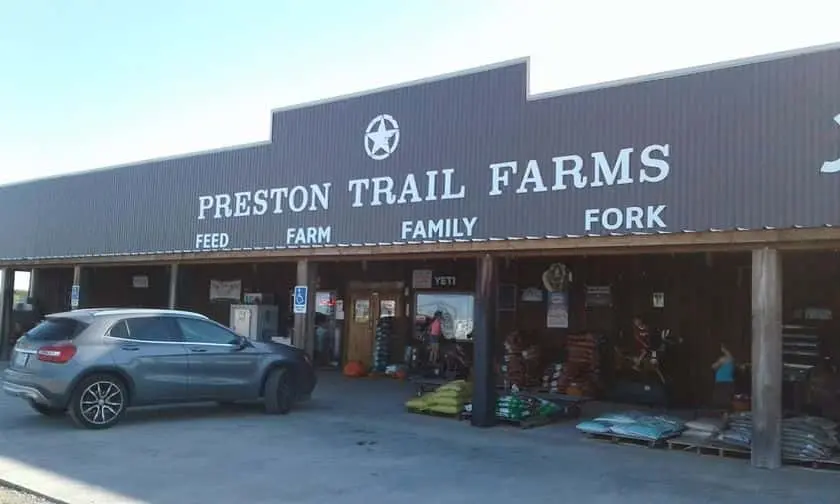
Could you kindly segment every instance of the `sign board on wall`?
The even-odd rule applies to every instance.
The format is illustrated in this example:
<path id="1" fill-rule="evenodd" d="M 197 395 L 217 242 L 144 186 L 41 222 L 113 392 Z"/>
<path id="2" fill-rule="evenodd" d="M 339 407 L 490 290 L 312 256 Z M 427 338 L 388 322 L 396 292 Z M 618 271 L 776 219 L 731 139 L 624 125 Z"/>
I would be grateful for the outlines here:
<path id="1" fill-rule="evenodd" d="M 17 238 L 0 242 L 0 260 L 59 257 L 402 244 L 643 233 L 826 226 L 840 224 L 840 49 L 821 50 L 674 77 L 537 98 L 527 96 L 528 64 L 522 61 L 432 82 L 274 112 L 270 143 L 0 187 L 0 231 Z M 76 194 L 84 191 L 86 198 L 62 202 L 62 212 L 42 203 L 52 194 Z M 765 133 L 770 130 L 785 141 L 768 142 Z M 489 129 L 467 127 L 475 123 L 500 125 Z M 160 187 L 178 187 L 177 195 Z M 167 222 L 166 226 L 149 226 L 148 222 Z"/>
<path id="2" fill-rule="evenodd" d="M 425 269 L 412 270 L 412 288 L 417 289 L 428 289 L 432 288 L 433 270 Z"/>
<path id="3" fill-rule="evenodd" d="M 133 288 L 140 289 L 147 289 L 149 286 L 149 277 L 146 275 L 136 275 L 132 277 L 132 284 Z"/>

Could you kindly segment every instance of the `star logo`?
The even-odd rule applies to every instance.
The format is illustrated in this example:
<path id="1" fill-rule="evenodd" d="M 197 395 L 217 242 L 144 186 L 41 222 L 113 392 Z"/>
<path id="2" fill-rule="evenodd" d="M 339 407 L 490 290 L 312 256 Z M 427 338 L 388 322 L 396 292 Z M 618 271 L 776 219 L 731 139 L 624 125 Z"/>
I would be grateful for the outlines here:
<path id="1" fill-rule="evenodd" d="M 840 158 L 830 161 L 825 161 L 822 166 L 820 170 L 821 173 L 835 173 L 840 172 Z M 840 125 L 840 113 L 833 118 L 834 122 Z"/>
<path id="2" fill-rule="evenodd" d="M 368 125 L 364 137 L 364 144 L 367 155 L 371 158 L 378 161 L 388 158 L 398 148 L 400 137 L 400 132 L 398 123 L 390 114 L 382 114 L 375 117 Z"/>

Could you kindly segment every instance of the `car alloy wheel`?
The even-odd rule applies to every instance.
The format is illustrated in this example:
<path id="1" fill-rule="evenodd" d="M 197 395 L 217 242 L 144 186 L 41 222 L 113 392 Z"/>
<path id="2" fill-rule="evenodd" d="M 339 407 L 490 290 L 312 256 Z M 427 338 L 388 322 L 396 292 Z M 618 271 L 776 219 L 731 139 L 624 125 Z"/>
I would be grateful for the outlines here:
<path id="1" fill-rule="evenodd" d="M 70 409 L 71 416 L 78 426 L 93 429 L 100 429 L 112 426 L 119 420 L 125 409 L 127 401 L 127 396 L 125 388 L 119 380 L 108 376 L 94 376 L 85 380 L 79 385 Z"/>

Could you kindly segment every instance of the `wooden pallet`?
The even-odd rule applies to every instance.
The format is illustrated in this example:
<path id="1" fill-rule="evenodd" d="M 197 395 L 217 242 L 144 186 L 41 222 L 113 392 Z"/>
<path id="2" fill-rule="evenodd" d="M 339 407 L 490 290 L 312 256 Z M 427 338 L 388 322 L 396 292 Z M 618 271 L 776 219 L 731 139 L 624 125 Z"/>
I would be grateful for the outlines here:
<path id="1" fill-rule="evenodd" d="M 685 451 L 686 452 L 723 457 L 744 459 L 751 457 L 751 451 L 748 449 L 736 447 L 717 442 L 683 437 L 668 439 L 665 444 L 669 450 Z"/>
<path id="2" fill-rule="evenodd" d="M 651 440 L 625 436 L 620 436 L 613 434 L 585 434 L 591 439 L 609 442 L 614 444 L 638 446 L 649 448 L 662 448 L 665 444 L 665 440 Z"/>
<path id="3" fill-rule="evenodd" d="M 443 413 L 426 409 L 422 409 L 407 407 L 406 410 L 410 413 L 436 417 L 442 418 L 455 419 L 462 419 L 462 413 L 452 414 Z"/>
<path id="4" fill-rule="evenodd" d="M 823 470 L 840 471 L 840 457 L 833 457 L 835 458 L 821 460 L 799 459 L 784 459 L 783 461 L 785 464 L 812 469 Z"/>

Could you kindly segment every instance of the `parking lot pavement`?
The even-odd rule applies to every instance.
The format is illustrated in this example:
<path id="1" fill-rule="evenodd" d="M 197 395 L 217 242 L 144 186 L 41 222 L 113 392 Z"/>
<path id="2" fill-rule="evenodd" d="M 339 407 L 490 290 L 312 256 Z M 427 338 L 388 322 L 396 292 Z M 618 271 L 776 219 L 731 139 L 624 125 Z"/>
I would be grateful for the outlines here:
<path id="1" fill-rule="evenodd" d="M 0 504 L 53 504 L 48 501 L 39 497 L 2 486 L 0 486 Z"/>
<path id="2" fill-rule="evenodd" d="M 390 382 L 364 381 L 350 382 L 334 377 L 322 380 L 314 400 L 286 417 L 270 417 L 251 406 L 222 409 L 211 405 L 131 412 L 122 424 L 107 431 L 76 431 L 66 420 L 44 419 L 31 412 L 22 401 L 0 396 L 0 477 L 73 504 L 125 504 L 140 502 L 156 504 L 225 503 L 321 503 L 336 497 L 346 504 L 401 501 L 447 503 L 481 502 L 506 504 L 526 498 L 541 502 L 569 500 L 614 504 L 699 503 L 776 504 L 798 502 L 836 504 L 835 491 L 840 475 L 791 468 L 773 472 L 753 470 L 742 461 L 602 444 L 581 439 L 568 424 L 524 431 L 510 428 L 476 429 L 458 421 L 404 414 L 401 403 L 411 391 Z"/>

